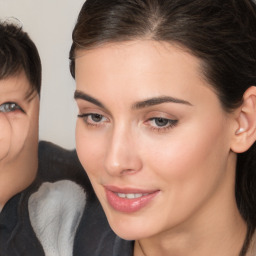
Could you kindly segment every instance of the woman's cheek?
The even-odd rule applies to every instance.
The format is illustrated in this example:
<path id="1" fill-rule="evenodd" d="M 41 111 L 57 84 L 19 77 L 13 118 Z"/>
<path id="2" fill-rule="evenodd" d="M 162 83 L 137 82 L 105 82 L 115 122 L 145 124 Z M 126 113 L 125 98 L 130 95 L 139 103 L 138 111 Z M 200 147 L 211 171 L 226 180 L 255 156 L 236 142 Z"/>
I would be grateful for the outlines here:
<path id="1" fill-rule="evenodd" d="M 100 146 L 99 136 L 94 136 L 94 132 L 88 131 L 86 127 L 84 127 L 83 121 L 79 119 L 77 120 L 76 129 L 76 148 L 79 160 L 86 171 L 91 171 L 90 167 L 94 168 L 94 166 L 96 166 L 99 161 L 98 158 L 99 160 L 100 149 L 102 149 Z"/>

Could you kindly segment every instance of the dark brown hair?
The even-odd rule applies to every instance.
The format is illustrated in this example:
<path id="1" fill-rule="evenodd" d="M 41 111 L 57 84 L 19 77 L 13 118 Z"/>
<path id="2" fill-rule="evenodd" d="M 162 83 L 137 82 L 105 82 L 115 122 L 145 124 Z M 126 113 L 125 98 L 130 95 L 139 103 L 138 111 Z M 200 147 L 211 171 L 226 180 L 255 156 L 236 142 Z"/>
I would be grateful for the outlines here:
<path id="1" fill-rule="evenodd" d="M 19 24 L 12 23 L 12 22 L 7 21 L 5 22 L 0 22 L 0 79 L 5 79 L 16 75 L 23 70 L 30 84 L 31 88 L 31 93 L 35 91 L 40 95 L 41 83 L 41 62 L 38 51 L 35 45 L 28 35 L 28 34 L 24 32 Z"/>
<path id="2" fill-rule="evenodd" d="M 75 77 L 75 62 L 76 52 L 81 49 L 89 49 L 105 43 L 141 39 L 148 39 L 178 44 L 200 59 L 202 64 L 202 74 L 215 90 L 224 109 L 229 112 L 241 105 L 244 92 L 251 86 L 256 85 L 256 5 L 252 0 L 126 0 L 87 0 L 83 5 L 73 32 L 73 42 L 70 52 L 70 70 L 73 77 Z M 246 241 L 240 255 L 244 255 L 256 226 L 256 143 L 246 152 L 238 155 L 236 182 L 236 197 L 239 210 L 248 225 L 248 232 Z"/>

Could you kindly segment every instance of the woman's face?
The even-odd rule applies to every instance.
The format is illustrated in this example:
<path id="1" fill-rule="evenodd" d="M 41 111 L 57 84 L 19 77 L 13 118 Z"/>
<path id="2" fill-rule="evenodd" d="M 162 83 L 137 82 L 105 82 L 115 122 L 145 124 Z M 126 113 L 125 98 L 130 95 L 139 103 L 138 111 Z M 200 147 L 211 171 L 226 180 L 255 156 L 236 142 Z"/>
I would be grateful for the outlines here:
<path id="1" fill-rule="evenodd" d="M 77 122 L 76 137 L 77 149 L 80 160 L 88 175 L 105 212 L 111 226 L 118 235 L 126 239 L 138 239 L 161 234 L 167 231 L 179 230 L 196 225 L 197 221 L 217 217 L 212 214 L 215 207 L 222 211 L 215 211 L 215 215 L 222 214 L 229 203 L 234 201 L 234 182 L 235 156 L 230 149 L 234 127 L 234 117 L 223 110 L 217 97 L 211 87 L 203 78 L 200 72 L 200 63 L 198 59 L 182 49 L 169 44 L 152 41 L 132 41 L 130 42 L 108 44 L 91 50 L 78 51 L 76 62 L 76 80 L 77 86 L 75 96 L 79 111 Z"/>

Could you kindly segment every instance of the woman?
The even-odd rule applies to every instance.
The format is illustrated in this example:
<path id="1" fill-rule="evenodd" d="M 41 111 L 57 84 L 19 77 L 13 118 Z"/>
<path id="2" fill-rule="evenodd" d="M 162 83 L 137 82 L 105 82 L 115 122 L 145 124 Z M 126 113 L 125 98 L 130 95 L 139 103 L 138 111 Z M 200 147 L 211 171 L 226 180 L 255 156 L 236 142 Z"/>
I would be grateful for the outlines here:
<path id="1" fill-rule="evenodd" d="M 87 173 L 111 227 L 118 236 L 126 240 L 135 240 L 131 242 L 133 254 L 127 254 L 122 247 L 116 255 L 150 256 L 155 255 L 231 255 L 256 255 L 253 236 L 255 229 L 256 204 L 255 189 L 256 154 L 255 149 L 256 125 L 256 6 L 252 0 L 103 0 L 87 0 L 82 8 L 73 32 L 73 42 L 70 53 L 70 68 L 77 85 L 75 96 L 79 110 L 76 133 L 77 149 L 80 160 Z"/>

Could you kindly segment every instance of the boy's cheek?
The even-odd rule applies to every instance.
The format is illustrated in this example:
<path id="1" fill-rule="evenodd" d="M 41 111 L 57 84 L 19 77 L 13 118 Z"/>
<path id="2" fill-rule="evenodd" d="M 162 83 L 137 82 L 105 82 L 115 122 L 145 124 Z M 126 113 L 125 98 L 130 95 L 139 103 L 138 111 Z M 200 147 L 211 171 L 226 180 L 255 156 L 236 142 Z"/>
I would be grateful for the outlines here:
<path id="1" fill-rule="evenodd" d="M 12 131 L 10 122 L 9 121 L 6 117 L 5 114 L 0 112 L 0 161 L 4 159 L 8 154 L 10 146 L 11 140 L 11 131 Z"/>

